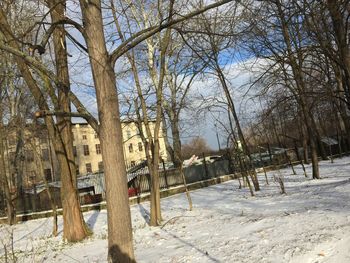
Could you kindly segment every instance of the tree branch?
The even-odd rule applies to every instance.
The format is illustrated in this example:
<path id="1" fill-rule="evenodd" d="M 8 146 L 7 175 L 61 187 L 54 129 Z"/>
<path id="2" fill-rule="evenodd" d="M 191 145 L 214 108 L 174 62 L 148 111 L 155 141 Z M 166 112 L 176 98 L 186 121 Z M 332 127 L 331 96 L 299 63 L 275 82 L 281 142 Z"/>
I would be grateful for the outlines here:
<path id="1" fill-rule="evenodd" d="M 177 19 L 169 20 L 166 23 L 155 26 L 150 27 L 140 31 L 136 33 L 136 34 L 129 38 L 119 46 L 112 52 L 110 56 L 111 58 L 111 62 L 113 66 L 118 58 L 125 54 L 126 52 L 145 40 L 150 37 L 166 28 L 170 27 L 205 12 L 208 10 L 215 8 L 235 0 L 222 0 L 212 4 L 208 5 L 198 10 L 189 13 Z"/>
<path id="2" fill-rule="evenodd" d="M 61 86 L 58 79 L 57 79 L 55 74 L 44 66 L 41 62 L 37 60 L 33 57 L 28 55 L 21 51 L 17 49 L 5 44 L 4 42 L 0 40 L 0 49 L 8 52 L 24 60 L 26 64 L 28 64 L 40 72 L 46 75 L 50 80 L 54 82 L 57 87 Z M 79 117 L 85 116 L 83 118 L 89 123 L 94 130 L 98 133 L 99 129 L 98 121 L 88 112 L 84 106 L 72 91 L 69 91 L 69 97 L 71 101 L 81 115 L 83 115 Z"/>
<path id="3" fill-rule="evenodd" d="M 84 30 L 82 26 L 78 23 L 66 17 L 56 22 L 51 24 L 50 28 L 46 31 L 46 33 L 43 38 L 40 44 L 41 45 L 36 45 L 34 50 L 37 49 L 39 53 L 39 54 L 43 54 L 45 52 L 45 48 L 52 34 L 56 28 L 57 26 L 62 25 L 67 25 L 65 24 L 73 25 L 78 31 L 84 35 Z"/>
<path id="4" fill-rule="evenodd" d="M 52 116 L 69 117 L 80 117 L 85 119 L 88 116 L 86 115 L 81 113 L 75 112 L 71 112 L 57 111 L 53 111 L 41 110 L 43 111 L 39 111 L 35 112 L 34 116 L 37 118 L 43 118 L 46 116 Z"/>

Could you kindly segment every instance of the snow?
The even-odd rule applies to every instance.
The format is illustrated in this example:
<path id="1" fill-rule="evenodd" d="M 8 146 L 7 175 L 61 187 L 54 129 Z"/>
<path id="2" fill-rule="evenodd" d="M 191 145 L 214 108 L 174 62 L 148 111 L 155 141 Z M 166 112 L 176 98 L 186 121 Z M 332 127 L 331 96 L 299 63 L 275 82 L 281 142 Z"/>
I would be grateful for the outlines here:
<path id="1" fill-rule="evenodd" d="M 311 180 L 311 165 L 306 166 L 309 178 L 305 178 L 301 166 L 295 166 L 297 175 L 293 175 L 290 168 L 267 173 L 271 185 L 266 185 L 263 173 L 258 175 L 262 190 L 251 197 L 247 188 L 238 189 L 238 181 L 231 181 L 191 192 L 194 206 L 193 211 L 189 211 L 185 193 L 162 199 L 163 227 L 150 227 L 147 223 L 149 212 L 149 202 L 131 206 L 135 251 L 137 262 L 299 262 L 321 263 L 340 262 L 350 262 L 350 157 L 345 157 L 334 162 L 320 162 L 321 180 Z M 62 241 L 62 232 L 56 237 L 51 237 L 52 219 L 48 218 L 29 221 L 10 227 L 4 225 L 0 226 L 0 262 L 4 261 L 4 244 L 11 250 L 11 242 L 10 233 L 13 232 L 14 250 L 19 262 L 106 262 L 107 242 L 107 226 L 106 210 L 83 213 L 86 221 L 95 233 L 83 242 L 69 244 Z M 274 175 L 283 175 L 287 195 L 281 195 L 279 185 L 272 180 Z M 58 229 L 62 231 L 62 220 L 60 216 Z"/>

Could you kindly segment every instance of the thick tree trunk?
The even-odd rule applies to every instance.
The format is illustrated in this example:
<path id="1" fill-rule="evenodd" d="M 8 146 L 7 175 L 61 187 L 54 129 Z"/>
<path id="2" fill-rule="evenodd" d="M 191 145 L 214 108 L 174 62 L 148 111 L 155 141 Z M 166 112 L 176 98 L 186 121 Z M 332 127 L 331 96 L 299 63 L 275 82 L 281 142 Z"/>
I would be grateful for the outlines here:
<path id="1" fill-rule="evenodd" d="M 90 231 L 85 223 L 80 209 L 80 205 L 78 197 L 77 188 L 75 162 L 73 151 L 73 143 L 71 127 L 71 121 L 70 117 L 61 117 L 57 116 L 57 125 L 59 132 L 57 140 L 61 140 L 61 145 L 62 151 L 57 152 L 57 157 L 60 163 L 62 187 L 61 192 L 61 196 L 63 211 L 63 220 L 64 224 L 63 231 L 63 237 L 69 241 L 76 241 L 81 240 L 90 234 Z M 53 41 L 55 56 L 56 72 L 59 82 L 58 91 L 58 110 L 64 112 L 71 112 L 69 96 L 70 87 L 67 56 L 65 34 L 65 30 L 63 25 L 58 25 L 53 32 Z M 65 1 L 57 0 L 47 2 L 50 9 L 51 18 L 53 23 L 56 23 L 65 17 Z"/>
<path id="2" fill-rule="evenodd" d="M 310 118 L 311 122 L 310 124 L 312 128 L 312 130 L 314 134 L 315 142 L 316 146 L 316 150 L 319 154 L 323 160 L 327 160 L 327 155 L 323 144 L 321 140 L 321 135 L 318 129 L 319 128 L 316 123 L 314 118 L 310 113 Z"/>
<path id="3" fill-rule="evenodd" d="M 25 157 L 24 147 L 23 132 L 21 128 L 22 126 L 23 128 L 21 117 L 18 116 L 15 119 L 16 125 L 20 126 L 15 128 L 16 130 L 17 128 L 16 135 L 16 142 L 15 158 L 14 162 L 16 178 L 16 183 L 17 199 L 22 201 L 24 199 L 23 188 L 23 175 L 25 168 L 26 163 L 25 161 L 26 155 Z M 25 213 L 26 212 L 26 208 L 24 206 L 23 212 Z"/>
<path id="4" fill-rule="evenodd" d="M 119 112 L 119 104 L 114 70 L 106 49 L 102 17 L 101 0 L 89 0 L 91 1 L 80 0 L 82 14 L 85 31 L 85 35 L 96 92 L 100 124 L 99 136 L 101 144 L 105 178 L 106 190 L 108 230 L 108 262 L 135 262 L 133 248 L 131 218 L 127 189 L 127 180 L 123 152 L 123 145 L 121 123 Z"/>
<path id="5" fill-rule="evenodd" d="M 316 146 L 314 140 L 310 140 L 311 160 L 312 158 L 312 175 L 313 179 L 320 179 L 319 171 L 318 160 L 317 151 Z"/>

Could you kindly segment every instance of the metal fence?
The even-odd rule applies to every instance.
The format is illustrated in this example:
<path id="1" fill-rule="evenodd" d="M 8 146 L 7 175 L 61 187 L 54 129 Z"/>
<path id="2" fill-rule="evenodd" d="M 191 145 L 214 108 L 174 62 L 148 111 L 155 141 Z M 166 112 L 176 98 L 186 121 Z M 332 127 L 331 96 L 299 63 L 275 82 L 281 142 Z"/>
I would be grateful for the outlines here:
<path id="1" fill-rule="evenodd" d="M 212 163 L 206 162 L 184 168 L 184 175 L 188 184 L 217 177 L 228 174 L 240 174 L 242 167 L 238 158 L 233 156 L 232 160 L 224 160 L 216 161 Z M 26 189 L 22 195 L 15 200 L 17 213 L 27 213 L 48 210 L 46 189 L 43 189 L 43 186 L 38 185 L 35 189 Z M 294 161 L 302 159 L 303 151 L 302 147 L 294 149 L 287 149 L 278 153 L 270 154 L 258 153 L 253 156 L 253 167 L 248 167 L 248 169 L 258 168 L 264 166 L 280 164 L 284 163 L 289 164 Z M 128 180 L 129 194 L 139 194 L 148 193 L 151 188 L 151 178 L 147 166 L 141 163 L 128 167 Z M 106 192 L 104 173 L 103 172 L 78 177 L 78 189 L 94 188 L 94 195 L 100 195 L 102 200 L 105 200 L 105 190 Z M 160 169 L 159 176 L 160 189 L 166 189 L 177 186 L 184 184 L 180 172 L 176 169 Z M 56 203 L 60 204 L 60 182 L 51 182 L 50 187 L 51 191 L 57 201 Z M 6 207 L 4 195 L 0 188 L 0 216 L 5 216 L 5 211 Z M 342 153 L 341 149 L 336 145 L 328 148 L 331 155 Z M 80 195 L 87 194 L 80 191 Z M 98 200 L 93 198 L 90 200 Z M 137 166 L 141 167 L 139 170 Z"/>
<path id="2" fill-rule="evenodd" d="M 37 185 L 35 189 L 26 189 L 25 192 L 17 202 L 17 214 L 43 211 L 50 209 L 47 196 L 47 189 L 41 185 Z M 184 168 L 184 175 L 188 184 L 224 175 L 229 173 L 228 164 L 228 160 L 196 165 Z M 83 198 L 86 197 L 93 197 L 91 192 L 84 192 L 84 189 L 89 189 L 94 188 L 94 192 L 93 195 L 98 195 L 102 197 L 102 200 L 105 200 L 105 193 L 106 191 L 104 175 L 102 171 L 101 173 L 91 174 L 85 176 L 79 177 L 77 182 L 80 195 L 80 200 L 94 200 L 94 198 Z M 144 168 L 137 171 L 136 173 L 128 174 L 128 178 L 131 179 L 128 184 L 129 188 L 129 195 L 142 194 L 150 192 L 151 186 L 151 178 L 147 168 Z M 161 190 L 181 185 L 183 185 L 183 179 L 178 169 L 161 169 L 159 172 L 159 182 Z M 61 186 L 61 182 L 52 182 L 50 185 L 50 191 L 54 194 L 57 204 L 61 207 L 59 190 Z M 5 216 L 5 202 L 0 202 L 0 216 Z"/>

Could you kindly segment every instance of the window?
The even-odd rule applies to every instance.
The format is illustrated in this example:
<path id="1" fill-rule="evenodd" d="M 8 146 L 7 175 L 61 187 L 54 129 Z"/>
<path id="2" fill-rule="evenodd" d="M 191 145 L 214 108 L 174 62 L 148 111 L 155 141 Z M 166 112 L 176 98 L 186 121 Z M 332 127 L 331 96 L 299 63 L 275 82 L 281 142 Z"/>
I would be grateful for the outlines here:
<path id="1" fill-rule="evenodd" d="M 98 134 L 96 132 L 94 135 L 95 140 L 96 139 L 98 138 Z"/>
<path id="2" fill-rule="evenodd" d="M 96 149 L 96 154 L 101 154 L 101 148 L 100 144 L 97 144 L 95 145 Z"/>
<path id="3" fill-rule="evenodd" d="M 129 145 L 129 152 L 132 153 L 133 151 L 133 147 L 132 143 L 130 144 Z"/>
<path id="4" fill-rule="evenodd" d="M 131 131 L 129 130 L 127 130 L 127 139 L 130 139 L 131 137 Z"/>
<path id="5" fill-rule="evenodd" d="M 87 135 L 82 135 L 82 139 L 85 140 L 87 139 Z"/>
<path id="6" fill-rule="evenodd" d="M 86 163 L 86 172 L 88 173 L 92 173 L 92 168 L 91 163 Z"/>
<path id="7" fill-rule="evenodd" d="M 47 149 L 42 149 L 42 160 L 47 161 L 49 160 L 49 150 Z"/>
<path id="8" fill-rule="evenodd" d="M 51 170 L 52 169 L 47 168 L 49 169 L 44 169 L 44 175 L 47 182 L 51 182 L 52 181 Z"/>
<path id="9" fill-rule="evenodd" d="M 33 162 L 34 160 L 34 154 L 32 150 L 27 150 L 26 153 L 26 160 L 29 162 Z"/>
<path id="10" fill-rule="evenodd" d="M 75 166 L 76 168 L 76 174 L 79 175 L 80 173 L 79 169 L 79 165 L 76 164 Z"/>
<path id="11" fill-rule="evenodd" d="M 143 146 L 142 142 L 139 142 L 138 144 L 138 148 L 140 152 L 143 151 Z"/>
<path id="12" fill-rule="evenodd" d="M 89 155 L 89 146 L 87 145 L 83 145 L 84 155 L 87 156 Z"/>
<path id="13" fill-rule="evenodd" d="M 131 161 L 131 167 L 134 167 L 136 163 L 134 162 L 136 161 Z"/>
<path id="14" fill-rule="evenodd" d="M 77 147 L 75 146 L 73 146 L 73 153 L 74 157 L 77 157 Z"/>
<path id="15" fill-rule="evenodd" d="M 102 172 L 104 169 L 102 160 L 101 162 L 98 162 L 98 168 L 99 172 Z"/>

